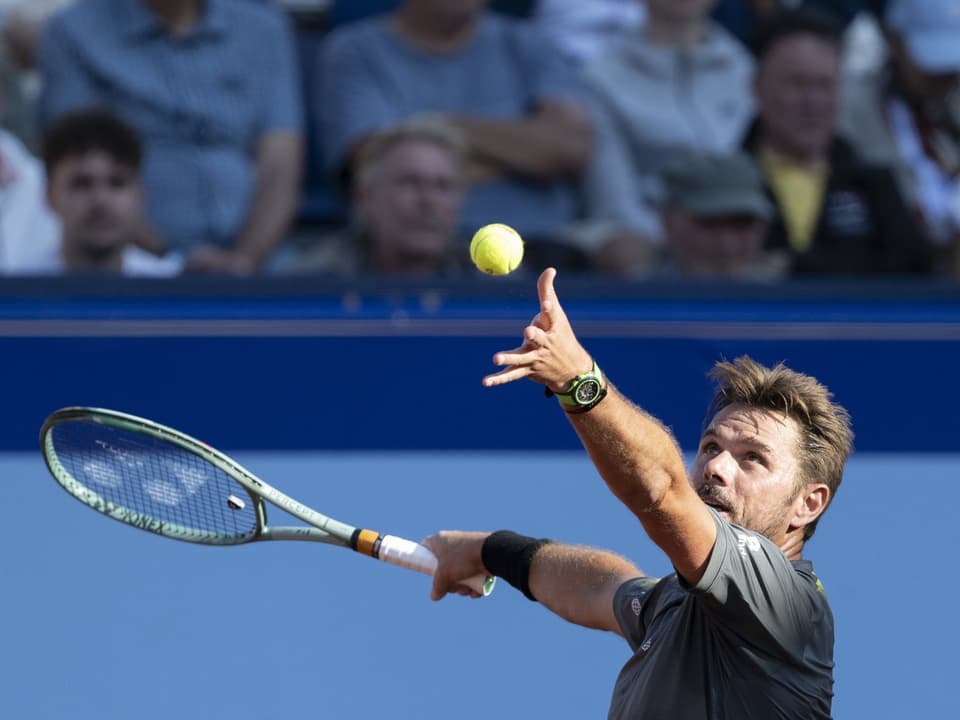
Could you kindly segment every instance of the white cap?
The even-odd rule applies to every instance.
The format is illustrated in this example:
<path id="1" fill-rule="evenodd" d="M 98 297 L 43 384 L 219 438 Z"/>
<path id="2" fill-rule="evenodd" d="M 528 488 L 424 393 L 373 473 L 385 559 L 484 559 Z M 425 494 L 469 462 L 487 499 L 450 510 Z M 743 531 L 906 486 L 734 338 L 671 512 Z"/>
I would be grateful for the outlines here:
<path id="1" fill-rule="evenodd" d="M 889 0 L 885 15 L 885 25 L 902 37 L 915 63 L 925 72 L 934 73 L 960 72 L 960 0 Z"/>

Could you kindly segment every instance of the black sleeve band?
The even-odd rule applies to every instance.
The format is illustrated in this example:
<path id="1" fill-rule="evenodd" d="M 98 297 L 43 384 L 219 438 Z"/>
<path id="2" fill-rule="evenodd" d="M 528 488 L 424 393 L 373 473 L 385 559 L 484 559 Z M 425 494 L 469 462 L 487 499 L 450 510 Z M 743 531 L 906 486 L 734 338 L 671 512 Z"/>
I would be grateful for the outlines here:
<path id="1" fill-rule="evenodd" d="M 522 535 L 506 530 L 500 530 L 489 535 L 482 545 L 481 558 L 484 565 L 490 573 L 503 579 L 520 591 L 530 600 L 536 601 L 529 588 L 529 573 L 532 560 L 536 552 L 544 545 L 553 541 L 546 539 L 538 539 Z"/>

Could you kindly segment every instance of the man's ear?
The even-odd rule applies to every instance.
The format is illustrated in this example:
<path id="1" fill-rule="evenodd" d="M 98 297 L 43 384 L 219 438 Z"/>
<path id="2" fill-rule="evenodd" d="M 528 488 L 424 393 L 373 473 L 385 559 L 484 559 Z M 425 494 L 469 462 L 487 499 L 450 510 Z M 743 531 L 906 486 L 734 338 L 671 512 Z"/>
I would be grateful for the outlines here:
<path id="1" fill-rule="evenodd" d="M 830 489 L 825 483 L 811 483 L 804 486 L 794 503 L 794 510 L 791 527 L 804 527 L 815 521 L 825 510 L 830 499 Z"/>

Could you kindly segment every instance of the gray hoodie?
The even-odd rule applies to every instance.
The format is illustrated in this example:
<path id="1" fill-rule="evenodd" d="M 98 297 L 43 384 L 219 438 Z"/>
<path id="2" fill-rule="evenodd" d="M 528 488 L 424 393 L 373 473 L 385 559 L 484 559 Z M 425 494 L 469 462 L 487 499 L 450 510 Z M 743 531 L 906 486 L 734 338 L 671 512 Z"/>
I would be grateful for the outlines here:
<path id="1" fill-rule="evenodd" d="M 657 172 L 673 153 L 680 149 L 731 150 L 739 146 L 753 112 L 752 86 L 754 61 L 745 48 L 721 26 L 710 21 L 705 39 L 696 47 L 684 49 L 652 44 L 642 32 L 625 39 L 583 69 L 583 78 L 595 127 L 594 156 L 584 180 L 585 215 L 619 229 L 642 233 L 657 241 L 661 235 L 656 207 L 661 192 Z"/>

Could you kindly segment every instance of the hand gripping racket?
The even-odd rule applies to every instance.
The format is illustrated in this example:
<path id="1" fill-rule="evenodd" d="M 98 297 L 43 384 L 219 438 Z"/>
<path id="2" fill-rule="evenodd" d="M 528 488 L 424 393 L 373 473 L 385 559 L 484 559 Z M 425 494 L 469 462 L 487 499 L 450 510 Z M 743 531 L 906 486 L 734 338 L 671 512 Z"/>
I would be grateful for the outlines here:
<path id="1" fill-rule="evenodd" d="M 50 473 L 67 492 L 93 509 L 132 526 L 173 539 L 209 545 L 234 545 L 266 540 L 303 540 L 342 546 L 395 565 L 432 575 L 438 563 L 431 550 L 413 541 L 367 529 L 356 528 L 319 513 L 264 482 L 224 454 L 183 433 L 145 419 L 106 409 L 70 407 L 56 411 L 44 422 L 40 435 L 41 450 Z M 310 526 L 272 527 L 267 525 L 265 500 Z M 477 576 L 463 583 L 484 596 L 491 592 L 496 578 Z"/>

